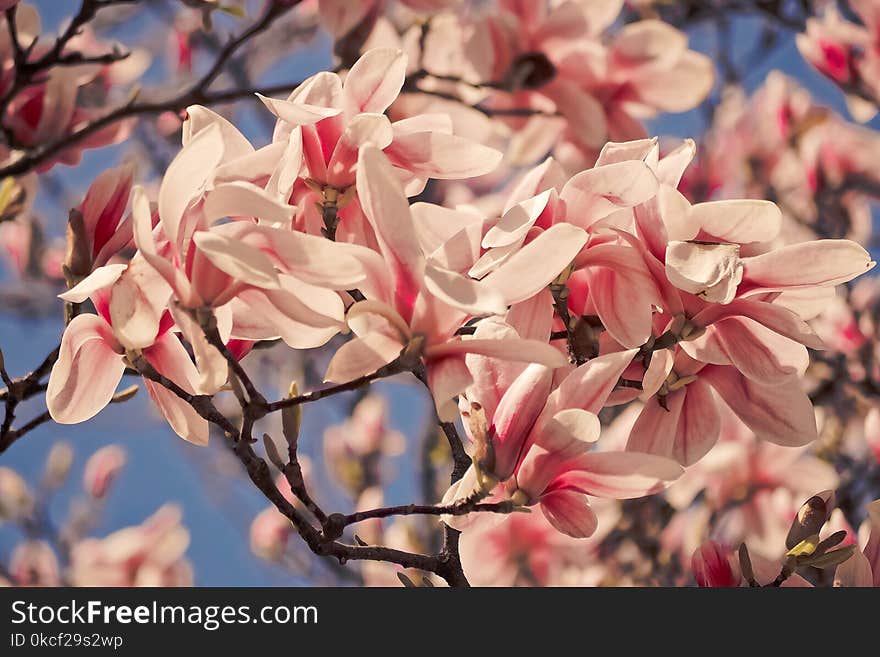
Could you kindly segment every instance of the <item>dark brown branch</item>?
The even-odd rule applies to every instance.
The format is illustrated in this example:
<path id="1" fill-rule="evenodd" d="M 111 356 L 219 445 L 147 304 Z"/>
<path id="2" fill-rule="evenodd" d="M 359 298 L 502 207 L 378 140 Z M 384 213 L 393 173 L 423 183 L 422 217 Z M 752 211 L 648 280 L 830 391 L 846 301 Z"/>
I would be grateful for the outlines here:
<path id="1" fill-rule="evenodd" d="M 405 371 L 397 359 L 372 373 L 344 383 L 317 390 L 300 395 L 272 402 L 266 404 L 267 412 L 272 412 L 298 405 L 316 401 L 334 395 L 355 390 L 376 380 L 389 377 Z"/>
<path id="2" fill-rule="evenodd" d="M 136 98 L 73 132 L 59 139 L 24 152 L 22 156 L 0 169 L 0 178 L 8 176 L 19 176 L 50 160 L 64 150 L 73 146 L 99 131 L 127 118 L 172 112 L 179 113 L 192 104 L 213 105 L 230 102 L 244 98 L 253 98 L 255 94 L 274 95 L 294 89 L 300 82 L 261 88 L 233 89 L 213 92 L 208 89 L 222 71 L 224 66 L 240 47 L 265 30 L 280 16 L 296 6 L 298 2 L 283 3 L 276 0 L 270 2 L 265 12 L 253 25 L 228 43 L 220 52 L 208 72 L 186 91 L 170 99 L 152 102 L 137 102 Z"/>
<path id="3" fill-rule="evenodd" d="M 45 389 L 42 379 L 48 374 L 57 359 L 60 349 L 60 345 L 49 353 L 46 357 L 32 372 L 25 376 L 17 379 L 12 379 L 5 368 L 5 364 L 0 361 L 0 376 L 6 385 L 6 389 L 0 392 L 0 398 L 4 403 L 4 418 L 0 430 L 0 453 L 4 452 L 19 438 L 32 429 L 49 420 L 39 416 L 30 421 L 16 431 L 12 426 L 18 404 L 34 396 Z"/>
<path id="4" fill-rule="evenodd" d="M 379 508 L 354 513 L 344 516 L 344 522 L 346 526 L 370 519 L 385 518 L 394 516 L 411 515 L 444 515 L 457 516 L 466 515 L 472 512 L 484 512 L 506 514 L 513 513 L 517 509 L 512 502 L 508 500 L 494 503 L 481 503 L 468 500 L 462 500 L 448 505 L 421 505 L 413 504 Z"/>

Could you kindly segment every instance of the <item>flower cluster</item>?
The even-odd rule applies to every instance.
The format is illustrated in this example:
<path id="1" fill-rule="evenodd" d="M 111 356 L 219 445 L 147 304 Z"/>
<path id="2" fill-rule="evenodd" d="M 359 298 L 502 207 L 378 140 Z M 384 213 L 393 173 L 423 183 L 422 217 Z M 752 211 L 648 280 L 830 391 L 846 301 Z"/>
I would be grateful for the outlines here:
<path id="1" fill-rule="evenodd" d="M 499 163 L 499 153 L 439 128 L 437 119 L 420 114 L 391 123 L 384 114 L 403 86 L 407 57 L 397 50 L 375 49 L 361 57 L 344 76 L 323 72 L 304 82 L 287 100 L 262 99 L 278 119 L 272 143 L 255 149 L 233 125 L 203 107 L 189 107 L 183 147 L 164 175 L 154 207 L 142 187 L 133 188 L 130 220 L 121 220 L 131 174 L 108 171 L 96 181 L 76 219 L 67 269 L 79 275 L 62 299 L 77 306 L 90 299 L 97 312 L 77 314 L 66 328 L 46 393 L 49 412 L 58 423 L 82 422 L 109 403 L 126 368 L 136 369 L 171 427 L 190 443 L 207 444 L 210 423 L 192 399 L 217 394 L 255 341 L 281 338 L 293 350 L 321 346 L 340 332 L 352 334 L 330 360 L 324 380 L 338 384 L 407 371 L 425 380 L 443 421 L 460 415 L 473 447 L 473 466 L 447 493 L 445 502 L 490 496 L 524 507 L 538 505 L 555 529 L 577 538 L 592 536 L 598 523 L 588 497 L 632 498 L 659 491 L 708 453 L 721 435 L 721 401 L 761 439 L 785 446 L 805 445 L 817 439 L 816 422 L 800 380 L 808 361 L 807 348 L 822 349 L 822 342 L 805 321 L 815 316 L 815 300 L 874 266 L 859 244 L 841 239 L 780 244 L 781 212 L 769 201 L 734 200 L 691 204 L 677 187 L 695 152 L 691 141 L 662 156 L 656 139 L 606 144 L 594 166 L 569 177 L 553 158 L 526 172 L 509 192 L 503 212 L 495 215 L 407 200 L 431 178 L 464 178 L 488 173 Z M 596 450 L 601 408 L 641 399 L 643 406 L 623 450 Z M 134 240 L 133 257 L 120 259 L 120 249 Z"/>
<path id="2" fill-rule="evenodd" d="M 23 537 L 16 544 L 0 573 L 0 586 L 191 586 L 194 582 L 192 568 L 185 556 L 189 543 L 189 532 L 181 523 L 181 510 L 174 505 L 166 504 L 139 525 L 121 529 L 99 539 L 90 535 L 95 529 L 114 480 L 126 464 L 126 453 L 120 446 L 112 444 L 95 451 L 85 463 L 82 478 L 83 496 L 77 500 L 63 523 L 56 525 L 50 517 L 49 506 L 53 497 L 69 478 L 74 455 L 68 443 L 56 443 L 49 453 L 39 485 L 30 486 L 15 470 L 0 466 L 0 521 L 16 529 Z"/>
<path id="3" fill-rule="evenodd" d="M 143 52 L 105 45 L 92 22 L 97 11 L 128 2 L 86 2 L 57 37 L 42 37 L 38 14 L 26 3 L 0 2 L 0 248 L 23 284 L 10 307 L 64 309 L 61 342 L 31 374 L 13 378 L 0 354 L 3 410 L 0 453 L 45 422 L 81 424 L 144 387 L 156 411 L 203 468 L 208 445 L 225 444 L 223 455 L 270 503 L 250 523 L 251 550 L 262 559 L 313 578 L 353 576 L 343 568 L 313 569 L 307 553 L 365 565 L 354 576 L 371 585 L 556 584 L 847 585 L 876 582 L 877 462 L 880 457 L 880 306 L 871 247 L 873 202 L 880 197 L 877 133 L 831 111 L 793 79 L 772 71 L 749 97 L 742 88 L 744 52 L 732 47 L 727 8 L 717 4 L 566 0 L 468 2 L 464 0 L 266 0 L 252 21 L 249 4 L 194 1 L 169 17 L 170 33 Z M 187 584 L 193 581 L 179 511 L 165 506 L 145 522 L 100 539 L 88 538 L 87 512 L 77 514 L 66 537 L 21 543 L 8 569 L 12 583 Z M 757 3 L 766 20 L 805 28 L 795 39 L 803 55 L 848 94 L 850 114 L 864 122 L 877 111 L 877 1 L 862 0 L 843 13 L 802 2 L 794 18 L 787 3 Z M 330 34 L 337 66 L 294 83 L 257 85 L 290 44 L 321 29 Z M 85 193 L 63 194 L 58 164 L 77 165 L 83 150 L 116 144 L 129 134 L 138 150 L 96 176 Z M 10 469 L 0 471 L 0 515 L 33 524 L 44 503 Z M 109 109 L 162 49 L 179 91 L 156 100 L 135 94 Z M 93 455 L 83 474 L 91 509 L 105 497 L 126 457 L 112 446 Z M 389 407 L 383 389 L 410 385 L 430 411 L 420 450 L 400 431 L 409 402 Z M 707 129 L 701 140 L 653 138 L 655 116 L 704 108 Z M 690 46 L 686 26 L 707 16 L 718 37 L 719 64 Z M 422 504 L 397 504 L 396 472 L 419 473 Z M 41 217 L 47 192 L 63 199 L 64 230 Z M 311 413 L 316 401 L 350 400 L 342 416 Z M 24 421 L 15 412 L 32 398 L 45 398 L 46 413 Z M 48 470 L 60 482 L 71 460 L 59 447 Z M 247 98 L 256 112 L 247 119 L 221 108 Z M 217 24 L 249 22 L 229 40 L 216 36 Z M 868 507 L 870 518 L 861 553 L 855 531 Z"/>

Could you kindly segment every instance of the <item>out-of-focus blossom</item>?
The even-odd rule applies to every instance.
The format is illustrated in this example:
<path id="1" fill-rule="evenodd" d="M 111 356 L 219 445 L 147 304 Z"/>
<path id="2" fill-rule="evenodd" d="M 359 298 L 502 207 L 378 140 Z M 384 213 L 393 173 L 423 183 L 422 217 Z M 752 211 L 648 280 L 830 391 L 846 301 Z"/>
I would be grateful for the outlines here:
<path id="1" fill-rule="evenodd" d="M 83 477 L 83 486 L 87 493 L 95 498 L 102 498 L 106 495 L 118 473 L 125 465 L 127 459 L 125 451 L 119 445 L 111 444 L 100 449 L 91 455 L 85 466 Z"/>
<path id="2" fill-rule="evenodd" d="M 402 434 L 389 428 L 387 422 L 387 404 L 383 397 L 371 395 L 358 402 L 349 419 L 342 424 L 329 427 L 324 434 L 324 455 L 326 464 L 337 480 L 348 490 L 356 494 L 369 487 L 381 484 L 382 458 L 401 454 L 405 447 L 405 439 Z"/>
<path id="3" fill-rule="evenodd" d="M 834 586 L 855 587 L 880 587 L 880 499 L 868 505 L 868 516 L 859 532 L 860 536 L 864 537 L 861 542 L 863 547 L 862 552 L 856 551 L 851 558 L 837 567 L 834 580 Z"/>
<path id="4" fill-rule="evenodd" d="M 87 539 L 76 544 L 71 551 L 70 576 L 71 583 L 76 586 L 191 586 L 193 582 L 192 567 L 184 555 L 189 544 L 189 532 L 181 523 L 181 511 L 173 505 L 165 505 L 140 525 L 124 528 L 100 539 Z"/>
<path id="5" fill-rule="evenodd" d="M 13 520 L 25 517 L 31 513 L 34 502 L 33 497 L 26 482 L 16 471 L 4 466 L 0 466 L 0 520 Z"/>
<path id="6" fill-rule="evenodd" d="M 53 587 L 62 585 L 61 568 L 54 550 L 47 542 L 40 540 L 30 540 L 19 544 L 15 549 L 10 559 L 9 569 L 13 584 L 17 586 L 48 586 Z"/>

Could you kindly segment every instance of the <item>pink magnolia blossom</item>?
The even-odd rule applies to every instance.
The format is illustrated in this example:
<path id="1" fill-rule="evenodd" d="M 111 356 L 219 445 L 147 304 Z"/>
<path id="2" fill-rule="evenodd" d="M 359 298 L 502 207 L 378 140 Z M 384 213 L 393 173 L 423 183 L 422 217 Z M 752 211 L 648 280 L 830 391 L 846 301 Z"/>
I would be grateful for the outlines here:
<path id="1" fill-rule="evenodd" d="M 600 519 L 599 530 L 588 539 L 575 539 L 556 530 L 541 513 L 514 513 L 499 523 L 496 519 L 483 518 L 463 533 L 460 539 L 460 550 L 463 568 L 471 583 L 476 586 L 523 586 L 598 585 L 603 583 L 606 571 L 597 552 L 602 541 L 614 527 L 620 515 L 619 503 L 611 500 L 596 499 L 591 502 Z"/>
<path id="2" fill-rule="evenodd" d="M 133 166 L 124 166 L 104 171 L 98 176 L 90 187 L 79 207 L 82 220 L 82 226 L 70 226 L 74 233 L 66 264 L 71 273 L 83 277 L 96 268 L 104 265 L 121 250 L 130 244 L 133 237 L 131 221 L 122 221 L 128 202 L 132 186 Z"/>
<path id="3" fill-rule="evenodd" d="M 119 445 L 111 444 L 98 450 L 90 456 L 84 469 L 83 478 L 84 489 L 94 498 L 102 498 L 106 495 L 116 476 L 126 463 L 127 457 L 125 452 Z"/>
<path id="4" fill-rule="evenodd" d="M 482 244 L 487 250 L 471 271 L 476 275 L 491 270 L 485 280 L 503 288 L 516 286 L 516 281 L 505 275 L 523 257 L 516 254 L 525 244 L 542 242 L 540 235 L 559 226 L 564 226 L 586 246 L 557 272 L 571 271 L 566 281 L 570 291 L 568 306 L 574 315 L 596 314 L 606 329 L 623 347 L 632 348 L 645 343 L 651 334 L 652 308 L 661 303 L 655 283 L 641 253 L 616 231 L 613 217 L 620 211 L 648 201 L 657 193 L 657 179 L 648 166 L 640 161 L 613 162 L 580 172 L 567 181 L 555 161 L 549 159 L 526 175 L 513 192 L 502 219 L 483 237 Z M 514 300 L 520 301 L 526 298 L 520 293 Z M 530 212 L 521 209 L 527 202 Z"/>
<path id="5" fill-rule="evenodd" d="M 203 379 L 177 335 L 171 331 L 173 321 L 162 305 L 167 299 L 167 288 L 143 260 L 138 259 L 127 265 L 109 265 L 100 268 L 61 297 L 79 303 L 90 296 L 99 314 L 82 314 L 75 317 L 65 329 L 58 359 L 52 369 L 46 394 L 47 407 L 54 420 L 62 424 L 79 423 L 91 418 L 109 403 L 130 359 L 139 353 L 157 370 L 189 392 L 195 394 L 203 389 Z M 145 379 L 148 391 L 173 429 L 183 438 L 197 444 L 207 444 L 208 424 L 194 409 L 160 384 Z"/>
<path id="6" fill-rule="evenodd" d="M 6 467 L 0 466 L 0 518 L 7 520 L 26 517 L 32 512 L 34 504 L 34 498 L 26 482 L 16 471 Z"/>
<path id="7" fill-rule="evenodd" d="M 457 329 L 471 317 L 504 312 L 505 302 L 503 294 L 487 284 L 439 267 L 424 255 L 416 237 L 409 205 L 389 161 L 376 146 L 364 146 L 359 157 L 357 180 L 358 191 L 365 214 L 377 236 L 381 257 L 373 255 L 365 265 L 369 276 L 360 289 L 368 298 L 354 304 L 347 310 L 346 321 L 356 337 L 338 350 L 331 361 L 325 376 L 327 381 L 344 382 L 371 373 L 397 358 L 405 347 L 417 338 L 427 373 L 427 379 L 442 417 L 449 417 L 454 410 L 451 399 L 469 384 L 470 377 L 464 364 L 464 353 L 480 353 L 517 361 L 540 362 L 552 367 L 564 364 L 564 359 L 559 352 L 541 341 L 520 339 L 488 340 L 455 336 Z M 536 262 L 537 270 L 521 270 L 526 277 L 536 272 L 534 280 L 522 280 L 537 292 L 546 275 L 541 264 Z M 559 233 L 560 244 L 567 237 Z"/>
<path id="8" fill-rule="evenodd" d="M 266 105 L 278 118 L 273 140 L 300 144 L 303 167 L 299 183 L 288 174 L 288 183 L 278 191 L 299 208 L 296 227 L 318 235 L 324 223 L 320 207 L 330 202 L 339 206 L 340 240 L 372 245 L 375 239 L 365 235 L 358 204 L 352 202 L 356 193 L 354 185 L 360 147 L 368 143 L 383 150 L 400 178 L 405 181 L 408 196 L 420 193 L 428 178 L 451 179 L 472 177 L 493 170 L 502 156 L 499 152 L 453 134 L 449 117 L 439 114 L 413 116 L 393 123 L 383 114 L 399 94 L 404 81 L 407 61 L 403 52 L 392 49 L 371 49 L 348 70 L 344 83 L 336 73 L 320 73 L 305 81 L 285 101 L 261 97 Z"/>
<path id="9" fill-rule="evenodd" d="M 76 544 L 71 552 L 70 579 L 74 586 L 192 586 L 193 574 L 191 566 L 184 556 L 189 543 L 189 532 L 181 523 L 181 511 L 173 505 L 165 505 L 139 525 L 122 529 L 100 539 L 94 538 L 84 540 Z"/>
<path id="10" fill-rule="evenodd" d="M 845 92 L 850 113 L 860 122 L 867 122 L 877 114 L 876 102 L 868 99 L 876 99 L 880 86 L 880 56 L 876 48 L 877 37 L 880 33 L 880 15 L 873 0 L 855 0 L 851 6 L 865 25 L 859 25 L 844 19 L 833 4 L 825 7 L 820 17 L 807 19 L 806 32 L 796 36 L 797 46 L 804 58 L 820 72 L 841 87 Z"/>
<path id="11" fill-rule="evenodd" d="M 9 570 L 12 577 L 12 584 L 19 586 L 62 586 L 62 571 L 57 556 L 52 548 L 46 541 L 38 540 L 31 540 L 19 544 L 15 549 L 11 557 Z"/>
<path id="12" fill-rule="evenodd" d="M 349 419 L 342 424 L 329 427 L 324 433 L 324 456 L 326 464 L 338 481 L 351 491 L 358 491 L 381 482 L 381 459 L 398 455 L 404 451 L 406 445 L 404 436 L 388 426 L 388 409 L 383 397 L 371 395 L 361 400 L 354 409 Z"/>
<path id="13" fill-rule="evenodd" d="M 465 393 L 470 408 L 464 411 L 470 435 L 477 445 L 474 464 L 461 481 L 451 487 L 444 498 L 447 502 L 468 496 L 471 489 L 490 491 L 499 483 L 513 477 L 507 493 L 516 503 L 528 506 L 539 504 L 548 521 L 559 531 L 575 538 L 589 537 L 595 532 L 597 520 L 589 505 L 588 495 L 624 499 L 658 492 L 682 473 L 681 468 L 671 460 L 650 455 L 624 452 L 590 452 L 591 446 L 599 437 L 600 426 L 596 414 L 603 407 L 620 376 L 635 354 L 633 349 L 596 358 L 574 370 L 549 394 L 549 372 L 537 365 L 530 366 L 509 383 L 506 391 L 476 387 Z M 509 379 L 509 375 L 499 380 L 490 374 L 484 384 Z M 499 366 L 491 363 L 476 363 L 480 367 Z M 482 397 L 487 400 L 488 408 L 477 400 Z M 544 394 L 531 394 L 542 390 L 543 376 Z"/>

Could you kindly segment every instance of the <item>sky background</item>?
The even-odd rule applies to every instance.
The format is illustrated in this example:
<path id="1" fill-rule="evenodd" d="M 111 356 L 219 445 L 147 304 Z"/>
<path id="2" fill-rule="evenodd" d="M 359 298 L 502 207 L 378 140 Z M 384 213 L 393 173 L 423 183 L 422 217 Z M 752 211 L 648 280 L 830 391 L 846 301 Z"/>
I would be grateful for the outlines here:
<path id="1" fill-rule="evenodd" d="M 116 483 L 94 535 L 101 536 L 121 527 L 140 523 L 166 501 L 180 504 L 193 539 L 187 554 L 195 567 L 196 585 L 233 586 L 298 585 L 304 581 L 251 555 L 246 531 L 253 516 L 268 504 L 250 484 L 212 475 L 214 469 L 204 465 L 224 455 L 218 439 L 211 448 L 196 448 L 176 437 L 158 417 L 143 389 L 132 401 L 109 407 L 88 423 L 72 426 L 42 425 L 0 457 L 0 465 L 11 466 L 32 482 L 38 479 L 50 446 L 57 440 L 69 441 L 76 453 L 72 476 L 50 509 L 55 520 L 63 519 L 72 498 L 81 490 L 81 470 L 87 456 L 103 445 L 116 442 L 128 450 L 128 464 Z M 419 498 L 413 452 L 417 453 L 430 403 L 422 392 L 409 384 L 381 383 L 374 387 L 390 399 L 390 424 L 408 437 L 408 451 L 391 463 L 396 475 L 387 491 L 387 504 L 405 503 Z M 60 315 L 26 318 L 0 310 L 0 342 L 9 372 L 16 377 L 29 372 L 57 343 L 61 326 Z M 60 200 L 50 194 L 42 194 L 35 208 L 51 224 L 60 227 L 66 214 L 65 203 L 76 204 L 98 172 L 117 162 L 123 147 L 87 151 L 80 167 L 55 167 L 57 178 L 74 198 Z M 770 70 L 779 69 L 793 76 L 831 107 L 846 114 L 840 93 L 804 63 L 790 39 L 750 71 L 743 82 L 749 92 L 759 86 Z M 270 83 L 299 79 L 331 65 L 327 38 L 319 38 L 306 50 L 277 63 L 261 82 Z M 322 428 L 343 417 L 345 399 L 307 406 L 300 450 L 314 458 L 319 457 Z M 697 110 L 685 114 L 664 117 L 651 123 L 653 134 L 698 138 L 704 126 L 702 113 Z M 55 30 L 77 3 L 54 0 L 39 0 L 34 3 L 43 17 L 44 33 Z M 740 19 L 735 24 L 735 43 L 746 52 L 757 35 L 756 20 Z M 125 43 L 150 33 L 159 25 L 148 18 L 123 28 L 114 35 Z M 240 126 L 259 146 L 267 142 L 269 137 L 251 112 Z M 712 30 L 700 29 L 691 34 L 691 47 L 710 54 L 715 50 Z M 0 559 L 5 560 L 20 535 L 0 524 Z M 39 397 L 18 407 L 19 422 L 42 412 L 45 403 Z M 166 73 L 161 63 L 152 67 L 146 78 L 154 81 Z M 326 505 L 341 511 L 348 508 L 343 496 Z M 327 474 L 318 468 L 319 484 L 327 484 Z M 10 277 L 0 264 L 0 281 L 8 282 Z"/>

